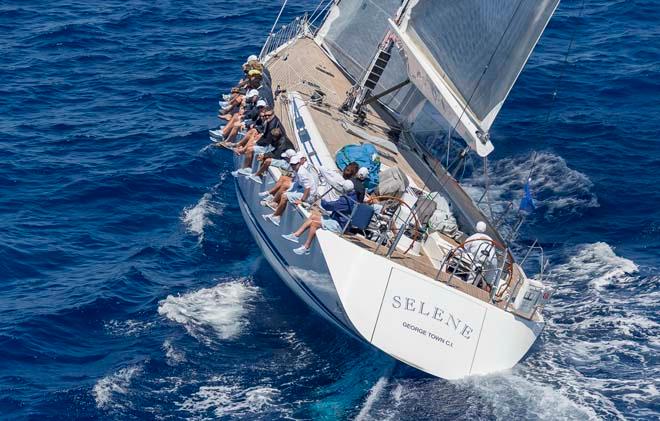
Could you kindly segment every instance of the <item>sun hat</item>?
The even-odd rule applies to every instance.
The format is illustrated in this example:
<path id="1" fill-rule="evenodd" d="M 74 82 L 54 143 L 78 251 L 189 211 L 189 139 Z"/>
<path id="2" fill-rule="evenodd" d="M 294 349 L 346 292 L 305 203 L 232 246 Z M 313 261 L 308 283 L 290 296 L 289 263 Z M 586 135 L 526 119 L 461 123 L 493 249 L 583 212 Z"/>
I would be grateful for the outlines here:
<path id="1" fill-rule="evenodd" d="M 259 95 L 259 91 L 255 89 L 251 89 L 253 90 L 248 91 L 245 97 L 249 99 Z"/>
<path id="2" fill-rule="evenodd" d="M 284 153 L 282 153 L 281 157 L 286 159 L 287 158 L 289 159 L 296 155 L 297 152 L 295 150 L 291 149 L 287 149 Z"/>
<path id="3" fill-rule="evenodd" d="M 295 165 L 301 162 L 302 159 L 306 157 L 301 153 L 296 153 L 295 155 L 290 158 L 289 162 L 291 165 Z"/>

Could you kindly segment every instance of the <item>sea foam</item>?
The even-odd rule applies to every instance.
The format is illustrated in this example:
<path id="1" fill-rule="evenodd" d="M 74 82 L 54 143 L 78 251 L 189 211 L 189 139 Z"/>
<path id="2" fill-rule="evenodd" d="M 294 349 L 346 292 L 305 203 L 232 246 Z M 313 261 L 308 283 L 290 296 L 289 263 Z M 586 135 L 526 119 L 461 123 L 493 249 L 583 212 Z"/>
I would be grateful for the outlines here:
<path id="1" fill-rule="evenodd" d="M 596 195 L 592 192 L 593 184 L 585 174 L 570 168 L 564 159 L 559 156 L 547 152 L 537 153 L 531 177 L 530 187 L 537 206 L 546 219 L 552 219 L 564 215 L 580 215 L 590 208 L 599 207 Z M 489 167 L 488 182 L 479 168 L 474 176 L 464 181 L 466 190 L 474 200 L 478 200 L 482 195 L 486 184 L 490 187 L 488 196 L 495 211 L 503 211 L 506 207 L 508 202 L 512 201 L 517 209 L 523 193 L 523 188 L 532 168 L 532 155 L 506 158 L 492 162 Z M 487 201 L 483 199 L 481 206 L 485 210 Z"/>
<path id="2" fill-rule="evenodd" d="M 258 288 L 250 284 L 247 279 L 238 279 L 223 283 L 211 288 L 205 288 L 179 296 L 169 296 L 160 302 L 158 309 L 159 314 L 175 322 L 182 324 L 190 335 L 207 343 L 211 338 L 208 332 L 213 332 L 215 337 L 226 340 L 235 338 L 241 334 L 249 323 L 247 317 L 253 301 L 258 294 Z"/>
<path id="3" fill-rule="evenodd" d="M 97 407 L 103 409 L 113 409 L 124 408 L 121 403 L 116 402 L 116 397 L 125 395 L 129 392 L 129 388 L 134 377 L 142 371 L 142 367 L 138 365 L 127 367 L 121 369 L 115 373 L 100 379 L 93 388 L 92 393 L 94 396 Z"/>
<path id="4" fill-rule="evenodd" d="M 215 215 L 222 215 L 224 208 L 223 204 L 213 200 L 213 195 L 210 193 L 205 193 L 195 206 L 185 208 L 181 218 L 187 230 L 198 237 L 200 241 L 203 240 L 205 228 L 214 225 L 211 217 Z"/>

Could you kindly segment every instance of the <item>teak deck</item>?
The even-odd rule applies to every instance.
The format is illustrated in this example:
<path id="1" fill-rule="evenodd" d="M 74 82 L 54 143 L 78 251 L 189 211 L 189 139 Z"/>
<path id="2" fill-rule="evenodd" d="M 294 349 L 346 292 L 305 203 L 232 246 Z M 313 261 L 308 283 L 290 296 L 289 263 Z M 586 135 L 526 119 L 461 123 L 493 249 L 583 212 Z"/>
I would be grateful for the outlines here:
<path id="1" fill-rule="evenodd" d="M 346 131 L 341 123 L 351 124 L 351 117 L 338 111 L 352 85 L 348 79 L 315 42 L 308 38 L 301 38 L 269 60 L 268 65 L 272 80 L 273 91 L 278 87 L 289 92 L 297 91 L 307 100 L 317 88 L 325 93 L 324 105 L 318 106 L 310 105 L 309 110 L 320 133 L 330 152 L 333 156 L 343 147 L 350 144 L 357 144 L 364 140 Z M 383 116 L 376 113 L 373 107 L 367 105 L 367 125 L 359 128 L 371 135 L 389 141 L 388 133 L 395 122 L 386 122 Z M 420 188 L 424 183 L 401 154 L 396 154 L 383 148 L 378 145 L 374 145 L 379 152 L 382 163 L 390 167 L 399 166 Z M 289 132 L 293 132 L 293 126 L 289 120 L 284 101 L 276 101 L 275 111 Z"/>

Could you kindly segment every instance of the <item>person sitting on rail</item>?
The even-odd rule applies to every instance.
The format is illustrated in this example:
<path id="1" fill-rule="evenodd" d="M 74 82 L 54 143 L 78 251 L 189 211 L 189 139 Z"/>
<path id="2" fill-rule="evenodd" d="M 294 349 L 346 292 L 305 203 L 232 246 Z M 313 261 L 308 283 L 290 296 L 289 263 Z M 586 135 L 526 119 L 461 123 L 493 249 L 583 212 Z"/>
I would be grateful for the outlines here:
<path id="1" fill-rule="evenodd" d="M 241 95 L 245 92 L 238 87 L 232 87 L 229 94 L 223 94 L 222 96 L 222 100 L 219 101 L 219 105 L 222 107 L 226 106 L 231 99 L 233 99 L 239 95 Z"/>
<path id="2" fill-rule="evenodd" d="M 231 120 L 232 116 L 237 113 L 241 111 L 241 108 L 245 105 L 247 94 L 244 96 L 239 94 L 226 101 L 220 101 L 219 104 L 221 108 L 220 109 L 218 114 L 218 118 L 224 120 Z M 256 95 L 258 95 L 259 90 L 254 90 Z M 250 93 L 250 91 L 247 92 Z"/>
<path id="3" fill-rule="evenodd" d="M 475 227 L 476 232 L 467 238 L 464 243 L 464 249 L 470 256 L 472 262 L 471 272 L 466 282 L 489 291 L 493 285 L 495 276 L 497 271 L 497 261 L 493 239 L 486 233 L 487 225 L 484 221 L 478 221 Z"/>
<path id="4" fill-rule="evenodd" d="M 310 165 L 307 164 L 307 158 L 300 152 L 292 157 L 289 162 L 292 168 L 295 172 L 292 186 L 288 191 L 281 195 L 275 212 L 267 215 L 263 215 L 264 219 L 268 220 L 279 226 L 281 216 L 286 208 L 288 202 L 298 205 L 304 203 L 313 204 L 316 200 L 318 188 L 318 180 Z"/>
<path id="5" fill-rule="evenodd" d="M 244 134 L 249 129 L 260 123 L 261 113 L 268 104 L 257 96 L 253 96 L 247 101 L 244 109 L 240 112 L 232 116 L 232 119 L 222 128 L 210 133 L 214 138 L 223 142 L 222 146 L 232 146 L 233 142 L 240 133 Z"/>
<path id="6" fill-rule="evenodd" d="M 243 175 L 248 176 L 252 174 L 251 168 L 254 155 L 263 154 L 274 150 L 275 139 L 272 134 L 273 129 L 278 128 L 283 135 L 285 135 L 284 128 L 278 117 L 274 115 L 272 108 L 268 107 L 264 107 L 260 117 L 263 124 L 263 132 L 259 133 L 259 126 L 245 134 L 244 139 L 239 142 L 234 149 L 237 154 L 245 154 L 243 168 L 236 171 L 232 172 L 233 176 Z"/>
<path id="7" fill-rule="evenodd" d="M 243 88 L 247 87 L 249 83 L 250 79 L 250 72 L 254 70 L 258 71 L 260 76 L 263 71 L 263 65 L 258 59 L 257 55 L 250 55 L 242 66 L 242 69 L 245 75 L 245 77 L 240 80 L 237 87 Z M 255 76 L 254 72 L 252 75 Z"/>
<path id="8" fill-rule="evenodd" d="M 356 196 L 352 180 L 343 180 L 341 195 L 337 200 L 331 201 L 321 200 L 321 208 L 330 215 L 325 217 L 322 212 L 318 210 L 312 211 L 310 216 L 295 232 L 281 236 L 288 240 L 297 243 L 305 231 L 309 229 L 306 241 L 303 245 L 293 250 L 293 252 L 299 255 L 306 255 L 310 253 L 311 246 L 317 231 L 320 228 L 336 233 L 342 233 L 344 228 L 347 224 L 356 201 Z"/>
<path id="9" fill-rule="evenodd" d="M 231 115 L 228 122 L 225 126 L 208 132 L 215 139 L 221 141 L 231 141 L 238 133 L 244 126 L 244 122 L 247 125 L 250 121 L 258 119 L 261 107 L 266 106 L 266 102 L 259 98 L 258 90 L 250 90 L 245 96 L 244 103 L 237 112 Z"/>
<path id="10" fill-rule="evenodd" d="M 256 173 L 247 177 L 260 184 L 262 183 L 262 177 L 271 165 L 275 162 L 275 167 L 281 167 L 281 169 L 290 169 L 290 164 L 282 158 L 286 156 L 290 159 L 293 155 L 288 155 L 289 151 L 291 151 L 295 154 L 293 143 L 289 140 L 287 136 L 282 134 L 278 128 L 272 129 L 272 134 L 275 140 L 274 150 L 266 153 L 257 155 L 256 159 L 261 163 L 259 168 Z"/>
<path id="11" fill-rule="evenodd" d="M 264 118 L 263 122 L 264 122 L 263 134 L 250 146 L 246 148 L 245 153 L 246 157 L 244 166 L 251 166 L 252 162 L 252 157 L 258 155 L 274 151 L 278 140 L 282 136 L 286 136 L 284 127 L 278 117 L 276 116 L 271 107 L 271 109 L 263 114 Z M 279 132 L 279 135 L 276 139 L 275 134 Z M 274 131 L 278 128 L 278 132 Z"/>
<path id="12" fill-rule="evenodd" d="M 266 191 L 258 193 L 259 196 L 263 198 L 260 202 L 261 205 L 275 210 L 280 200 L 280 197 L 291 188 L 294 171 L 289 162 L 291 158 L 297 154 L 296 150 L 290 149 L 283 154 L 281 160 L 272 160 L 271 166 L 277 165 L 281 170 L 281 174 L 272 188 Z"/>

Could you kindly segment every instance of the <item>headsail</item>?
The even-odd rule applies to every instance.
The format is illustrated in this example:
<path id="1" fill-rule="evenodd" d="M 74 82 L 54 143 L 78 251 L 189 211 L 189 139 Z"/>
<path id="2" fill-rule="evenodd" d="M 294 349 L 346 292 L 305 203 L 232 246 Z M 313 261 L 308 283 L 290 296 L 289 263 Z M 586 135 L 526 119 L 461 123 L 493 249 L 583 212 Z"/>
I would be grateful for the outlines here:
<path id="1" fill-rule="evenodd" d="M 488 155 L 493 149 L 487 134 L 511 89 L 558 4 L 558 0 L 411 0 L 405 7 L 397 25 L 390 19 L 390 23 L 400 39 L 405 55 L 410 78 L 427 99 L 431 102 L 466 141 L 482 156 Z"/>

